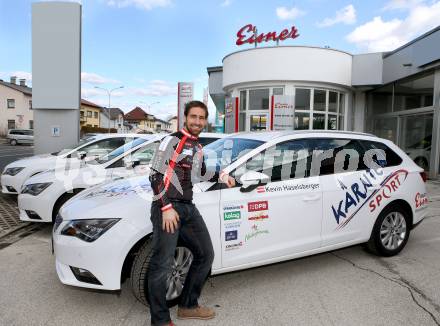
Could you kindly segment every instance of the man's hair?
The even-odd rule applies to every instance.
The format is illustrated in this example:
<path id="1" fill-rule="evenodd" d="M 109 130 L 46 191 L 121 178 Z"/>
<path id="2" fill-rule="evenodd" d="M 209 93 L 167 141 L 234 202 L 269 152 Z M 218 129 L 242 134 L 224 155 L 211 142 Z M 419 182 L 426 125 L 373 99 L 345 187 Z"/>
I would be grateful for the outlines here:
<path id="1" fill-rule="evenodd" d="M 186 118 L 191 108 L 196 107 L 198 107 L 204 109 L 206 114 L 206 118 L 208 118 L 208 109 L 206 105 L 203 102 L 199 101 L 191 101 L 185 104 L 184 113 L 184 114 Z"/>

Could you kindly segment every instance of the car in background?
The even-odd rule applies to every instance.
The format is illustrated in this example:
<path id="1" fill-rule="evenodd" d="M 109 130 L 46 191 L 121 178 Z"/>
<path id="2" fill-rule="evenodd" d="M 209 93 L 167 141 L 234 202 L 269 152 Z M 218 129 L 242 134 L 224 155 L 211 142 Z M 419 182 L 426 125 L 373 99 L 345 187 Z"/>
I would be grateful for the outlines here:
<path id="1" fill-rule="evenodd" d="M 82 141 L 73 149 L 66 149 L 61 151 L 48 154 L 37 155 L 20 159 L 9 164 L 5 167 L 0 177 L 2 193 L 7 194 L 18 194 L 25 180 L 32 176 L 47 170 L 55 168 L 56 165 L 65 165 L 66 161 L 87 160 L 102 156 L 110 152 L 126 143 L 131 141 L 139 136 L 135 134 L 101 134 L 86 139 Z"/>
<path id="2" fill-rule="evenodd" d="M 38 174 L 26 180 L 18 197 L 19 216 L 22 221 L 43 222 L 53 222 L 61 206 L 69 199 L 81 191 L 97 184 L 131 176 L 148 174 L 150 170 L 150 163 L 161 140 L 167 134 L 139 134 L 139 137 L 130 142 L 95 160 L 80 162 L 74 168 L 71 163 L 68 170 L 63 166 Z M 207 144 L 225 136 L 221 134 L 206 134 L 202 133 L 199 138 L 200 144 Z"/>
<path id="3" fill-rule="evenodd" d="M 239 133 L 214 142 L 205 147 L 209 167 L 217 172 L 222 171 L 235 178 L 237 185 L 229 189 L 222 183 L 203 181 L 194 185 L 194 201 L 204 219 L 211 237 L 215 253 L 211 274 L 219 274 L 293 259 L 367 242 L 369 250 L 379 255 L 390 256 L 398 254 L 406 245 L 410 232 L 427 215 L 426 174 L 403 151 L 390 141 L 367 134 L 335 131 L 279 131 L 259 133 Z M 102 184 L 85 190 L 64 204 L 56 219 L 52 234 L 58 276 L 62 283 L 74 286 L 107 290 L 120 290 L 122 280 L 129 278 L 134 296 L 145 304 L 148 290 L 147 277 L 152 245 L 153 228 L 150 219 L 150 210 L 153 194 L 149 181 L 144 177 L 133 177 Z M 181 243 L 177 245 L 172 272 L 167 279 L 167 301 L 170 306 L 178 302 L 192 259 L 192 252 Z"/>
<path id="4" fill-rule="evenodd" d="M 20 144 L 33 144 L 34 142 L 34 131 L 31 129 L 10 129 L 7 134 L 6 137 L 8 143 L 13 146 Z"/>

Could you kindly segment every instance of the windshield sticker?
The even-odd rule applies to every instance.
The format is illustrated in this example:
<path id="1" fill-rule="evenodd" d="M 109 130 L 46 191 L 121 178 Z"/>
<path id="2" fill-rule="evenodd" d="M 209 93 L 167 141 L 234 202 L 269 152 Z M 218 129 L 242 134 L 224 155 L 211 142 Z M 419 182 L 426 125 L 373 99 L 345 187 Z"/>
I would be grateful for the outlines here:
<path id="1" fill-rule="evenodd" d="M 407 170 L 401 169 L 394 172 L 389 175 L 379 184 L 376 182 L 384 172 L 380 169 L 376 170 L 371 170 L 364 172 L 357 182 L 354 182 L 350 187 L 346 187 L 340 180 L 341 189 L 345 190 L 345 198 L 341 200 L 336 204 L 331 206 L 335 220 L 338 225 L 336 230 L 342 229 L 344 227 L 351 221 L 363 206 L 367 203 L 370 209 L 370 212 L 374 212 L 378 208 L 383 206 L 386 201 L 391 197 L 393 193 L 397 191 L 406 179 L 408 174 Z M 368 194 L 368 190 L 372 191 L 370 195 Z"/>
<path id="2" fill-rule="evenodd" d="M 83 197 L 83 199 L 95 198 L 100 196 L 103 197 L 114 197 L 125 196 L 133 194 L 139 194 L 152 191 L 150 184 L 146 183 L 147 184 L 134 185 L 114 186 L 100 190 L 94 191 L 90 193 Z"/>

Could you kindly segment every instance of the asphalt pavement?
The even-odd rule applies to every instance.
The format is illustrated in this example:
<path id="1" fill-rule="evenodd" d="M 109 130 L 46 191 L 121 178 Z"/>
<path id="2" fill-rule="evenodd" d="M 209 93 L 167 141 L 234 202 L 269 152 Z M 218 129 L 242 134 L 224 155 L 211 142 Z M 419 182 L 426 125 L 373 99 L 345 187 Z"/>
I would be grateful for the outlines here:
<path id="1" fill-rule="evenodd" d="M 263 267 L 212 277 L 206 285 L 200 303 L 216 308 L 217 317 L 210 321 L 176 321 L 177 325 L 336 325 L 440 325 L 440 181 L 431 181 L 427 184 L 430 203 L 428 216 L 420 226 L 413 230 L 406 248 L 396 257 L 382 258 L 371 255 L 359 245 L 336 251 Z M 113 292 L 92 291 L 63 285 L 58 280 L 54 266 L 54 258 L 50 249 L 50 227 L 48 226 L 0 250 L 0 325 L 149 325 L 149 309 L 135 300 L 130 291 L 128 283 L 124 283 L 121 291 Z M 176 318 L 176 308 L 172 308 L 172 317 Z"/>
<path id="2" fill-rule="evenodd" d="M 5 139 L 0 138 L 0 172 L 2 172 L 5 166 L 10 163 L 19 159 L 22 158 L 34 155 L 33 153 L 34 149 L 34 145 L 22 145 L 12 146 L 6 143 Z"/>

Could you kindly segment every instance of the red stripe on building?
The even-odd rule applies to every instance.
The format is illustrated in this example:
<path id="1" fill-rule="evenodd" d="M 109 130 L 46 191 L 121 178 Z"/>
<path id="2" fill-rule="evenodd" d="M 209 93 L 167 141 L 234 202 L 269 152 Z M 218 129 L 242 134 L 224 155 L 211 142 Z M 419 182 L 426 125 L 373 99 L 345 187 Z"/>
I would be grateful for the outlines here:
<path id="1" fill-rule="evenodd" d="M 238 132 L 239 130 L 239 99 L 237 96 L 235 99 L 235 132 Z"/>
<path id="2" fill-rule="evenodd" d="M 271 104 L 270 119 L 271 119 L 270 126 L 270 130 L 273 130 L 273 124 L 274 108 L 274 97 L 272 94 L 271 99 Z"/>

